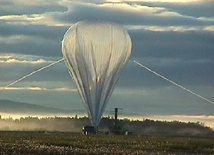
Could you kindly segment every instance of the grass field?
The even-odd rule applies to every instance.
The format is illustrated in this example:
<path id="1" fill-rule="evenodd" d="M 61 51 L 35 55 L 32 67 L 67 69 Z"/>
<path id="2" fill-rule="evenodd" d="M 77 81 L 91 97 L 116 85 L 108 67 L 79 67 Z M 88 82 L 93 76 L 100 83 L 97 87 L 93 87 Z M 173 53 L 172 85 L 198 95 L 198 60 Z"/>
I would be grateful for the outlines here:
<path id="1" fill-rule="evenodd" d="M 160 136 L 124 136 L 102 135 L 89 135 L 87 136 L 79 134 L 73 133 L 63 133 L 53 132 L 49 133 L 37 132 L 16 132 L 2 131 L 0 134 L 0 154 L 3 155 L 64 155 L 68 154 L 75 155 L 137 155 L 149 154 L 156 155 L 208 155 L 214 155 L 214 138 L 190 137 L 182 137 Z"/>

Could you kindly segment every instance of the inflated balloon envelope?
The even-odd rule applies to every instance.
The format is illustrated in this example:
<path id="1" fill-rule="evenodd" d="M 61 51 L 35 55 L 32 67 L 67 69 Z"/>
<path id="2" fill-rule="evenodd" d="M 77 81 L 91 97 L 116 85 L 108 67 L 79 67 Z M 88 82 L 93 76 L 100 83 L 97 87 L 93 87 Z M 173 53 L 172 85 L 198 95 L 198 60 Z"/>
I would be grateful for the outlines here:
<path id="1" fill-rule="evenodd" d="M 109 23 L 103 22 L 91 22 L 81 21 L 71 26 L 67 31 L 64 36 L 62 44 L 62 53 L 69 71 L 75 82 L 81 97 L 86 108 L 91 122 L 93 126 L 98 127 L 100 121 L 107 103 L 112 93 L 116 83 L 121 73 L 125 67 L 127 63 L 131 53 L 131 41 L 130 37 L 125 29 L 120 26 L 116 24 Z"/>

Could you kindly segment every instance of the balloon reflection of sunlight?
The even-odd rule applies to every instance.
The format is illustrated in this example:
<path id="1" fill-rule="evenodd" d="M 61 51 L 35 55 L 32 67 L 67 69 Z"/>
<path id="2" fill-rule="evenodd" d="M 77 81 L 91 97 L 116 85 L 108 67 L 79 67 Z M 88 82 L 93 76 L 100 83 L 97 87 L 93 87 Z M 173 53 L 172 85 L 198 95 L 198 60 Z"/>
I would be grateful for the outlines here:
<path id="1" fill-rule="evenodd" d="M 134 61 L 134 63 L 135 63 L 141 67 L 152 73 L 161 78 L 178 87 L 196 96 L 212 104 L 214 104 L 214 102 L 196 93 L 184 87 L 179 84 L 178 84 L 171 80 L 167 78 L 152 70 L 142 64 L 137 61 Z"/>

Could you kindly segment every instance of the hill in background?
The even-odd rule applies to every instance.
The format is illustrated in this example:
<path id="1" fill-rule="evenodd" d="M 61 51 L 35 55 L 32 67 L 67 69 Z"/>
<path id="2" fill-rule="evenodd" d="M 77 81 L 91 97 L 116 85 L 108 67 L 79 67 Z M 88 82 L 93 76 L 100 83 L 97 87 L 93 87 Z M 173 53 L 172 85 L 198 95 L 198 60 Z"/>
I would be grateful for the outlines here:
<path id="1" fill-rule="evenodd" d="M 0 100 L 0 113 L 9 113 L 16 114 L 14 113 L 25 114 L 42 114 L 68 114 L 75 113 L 78 111 L 67 110 L 56 108 L 54 108 L 42 106 L 26 103 L 20 102 L 16 102 L 8 100 Z"/>

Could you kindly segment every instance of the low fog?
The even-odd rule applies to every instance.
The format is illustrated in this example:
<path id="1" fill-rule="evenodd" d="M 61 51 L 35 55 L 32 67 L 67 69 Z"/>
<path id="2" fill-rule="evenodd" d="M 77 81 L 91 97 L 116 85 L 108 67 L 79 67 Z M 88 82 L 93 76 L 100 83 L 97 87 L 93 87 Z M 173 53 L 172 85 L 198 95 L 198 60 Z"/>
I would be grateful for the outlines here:
<path id="1" fill-rule="evenodd" d="M 123 134 L 127 131 L 129 131 L 136 135 L 166 135 L 189 136 L 214 136 L 214 131 L 210 128 L 203 125 L 205 124 L 198 122 L 190 122 L 186 123 L 177 121 L 157 121 L 146 119 L 142 121 L 136 120 L 130 120 L 125 118 L 117 120 L 117 123 L 121 129 L 119 133 Z M 50 132 L 54 132 L 52 131 L 61 132 L 72 132 L 81 133 L 83 125 L 90 125 L 90 121 L 89 121 L 88 117 L 77 117 L 77 115 L 73 117 L 45 117 L 41 118 L 35 117 L 22 117 L 18 119 L 12 119 L 11 117 L 3 119 L 0 119 L 0 131 L 29 131 Z M 115 121 L 113 117 L 103 117 L 100 123 L 98 130 L 101 132 L 111 131 L 109 129 L 113 127 Z"/>
<path id="2" fill-rule="evenodd" d="M 10 118 L 6 119 L 1 119 L 0 122 L 0 130 L 19 131 L 52 131 L 71 132 L 81 132 L 81 124 L 79 124 L 71 118 L 53 117 L 40 118 L 36 117 L 24 117 L 26 118 L 21 117 L 20 119 L 14 119 Z M 90 123 L 87 121 L 86 121 L 87 122 L 86 124 Z"/>

